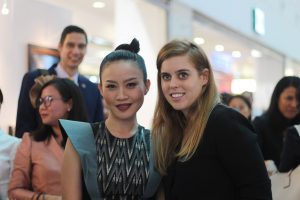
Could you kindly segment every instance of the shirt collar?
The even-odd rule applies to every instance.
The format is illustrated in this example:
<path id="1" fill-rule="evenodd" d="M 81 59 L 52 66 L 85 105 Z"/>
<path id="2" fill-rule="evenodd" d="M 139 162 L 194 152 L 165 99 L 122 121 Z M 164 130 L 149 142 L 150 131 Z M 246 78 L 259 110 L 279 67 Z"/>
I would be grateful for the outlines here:
<path id="1" fill-rule="evenodd" d="M 60 64 L 57 64 L 57 67 L 55 69 L 57 73 L 57 77 L 62 78 L 68 78 L 73 80 L 76 85 L 80 85 L 78 83 L 78 79 L 79 73 L 77 72 L 71 77 L 69 77 L 69 76 L 65 70 L 64 70 Z"/>

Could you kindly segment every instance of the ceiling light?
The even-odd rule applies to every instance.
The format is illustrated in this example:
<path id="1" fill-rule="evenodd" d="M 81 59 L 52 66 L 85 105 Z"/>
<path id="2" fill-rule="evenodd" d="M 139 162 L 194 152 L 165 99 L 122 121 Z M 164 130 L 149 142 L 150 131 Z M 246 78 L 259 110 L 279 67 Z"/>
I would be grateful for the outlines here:
<path id="1" fill-rule="evenodd" d="M 237 58 L 241 57 L 241 52 L 239 51 L 232 51 L 232 57 Z"/>
<path id="2" fill-rule="evenodd" d="M 252 50 L 251 51 L 251 56 L 255 58 L 260 58 L 262 55 L 263 54 L 259 51 L 255 49 L 254 49 Z"/>
<path id="3" fill-rule="evenodd" d="M 103 8 L 107 5 L 103 2 L 101 1 L 96 1 L 93 3 L 93 7 L 96 8 Z"/>
<path id="4" fill-rule="evenodd" d="M 196 37 L 195 36 L 194 41 L 197 45 L 201 45 L 205 43 L 205 42 L 204 38 L 200 37 Z"/>
<path id="5" fill-rule="evenodd" d="M 216 45 L 215 47 L 215 51 L 221 52 L 224 51 L 224 46 L 222 45 Z"/>
<path id="6" fill-rule="evenodd" d="M 2 15 L 8 15 L 9 14 L 9 10 L 7 5 L 7 1 L 5 0 L 4 1 L 4 3 L 3 3 L 1 11 Z"/>

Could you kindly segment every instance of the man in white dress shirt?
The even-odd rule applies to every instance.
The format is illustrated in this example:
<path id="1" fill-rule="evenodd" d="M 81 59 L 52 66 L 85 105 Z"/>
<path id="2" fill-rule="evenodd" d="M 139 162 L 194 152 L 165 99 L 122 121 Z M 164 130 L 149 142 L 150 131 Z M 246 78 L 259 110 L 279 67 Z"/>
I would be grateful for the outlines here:
<path id="1" fill-rule="evenodd" d="M 4 200 L 8 199 L 7 196 L 7 186 L 9 182 L 13 165 L 15 155 L 19 142 L 20 144 L 20 139 L 17 138 L 9 135 L 0 130 L 0 200 Z M 0 109 L 1 111 L 1 106 L 3 102 L 3 95 L 1 89 L 0 90 Z"/>

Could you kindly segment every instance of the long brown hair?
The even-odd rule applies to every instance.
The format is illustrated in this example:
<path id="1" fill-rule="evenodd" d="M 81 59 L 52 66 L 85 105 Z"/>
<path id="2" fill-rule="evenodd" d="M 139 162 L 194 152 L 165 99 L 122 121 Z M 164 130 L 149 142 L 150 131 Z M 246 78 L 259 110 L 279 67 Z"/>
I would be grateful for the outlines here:
<path id="1" fill-rule="evenodd" d="M 173 40 L 162 47 L 157 58 L 157 66 L 158 72 L 157 76 L 158 98 L 156 105 L 152 128 L 152 133 L 156 166 L 160 173 L 165 174 L 168 167 L 174 159 L 178 159 L 184 162 L 191 158 L 196 150 L 203 135 L 210 113 L 218 101 L 219 103 L 219 99 L 211 67 L 206 55 L 203 50 L 192 43 L 187 41 Z M 163 62 L 169 58 L 182 55 L 187 55 L 199 73 L 201 73 L 204 69 L 208 69 L 209 73 L 208 79 L 208 83 L 202 88 L 202 92 L 192 106 L 188 114 L 188 119 L 184 116 L 182 112 L 173 109 L 164 96 L 161 87 L 161 67 Z"/>

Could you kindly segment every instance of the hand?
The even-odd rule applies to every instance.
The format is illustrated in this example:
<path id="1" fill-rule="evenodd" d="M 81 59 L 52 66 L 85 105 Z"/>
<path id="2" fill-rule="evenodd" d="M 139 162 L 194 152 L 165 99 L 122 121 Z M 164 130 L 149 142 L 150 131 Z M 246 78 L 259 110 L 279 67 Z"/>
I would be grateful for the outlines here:
<path id="1" fill-rule="evenodd" d="M 44 196 L 45 197 L 42 196 L 38 199 L 52 200 L 62 200 L 62 196 L 59 196 L 47 194 L 43 194 Z"/>
<path id="2" fill-rule="evenodd" d="M 269 176 L 270 176 L 274 174 L 278 172 L 276 171 L 278 171 L 276 166 L 273 160 L 265 160 L 266 169 L 267 169 Z"/>

